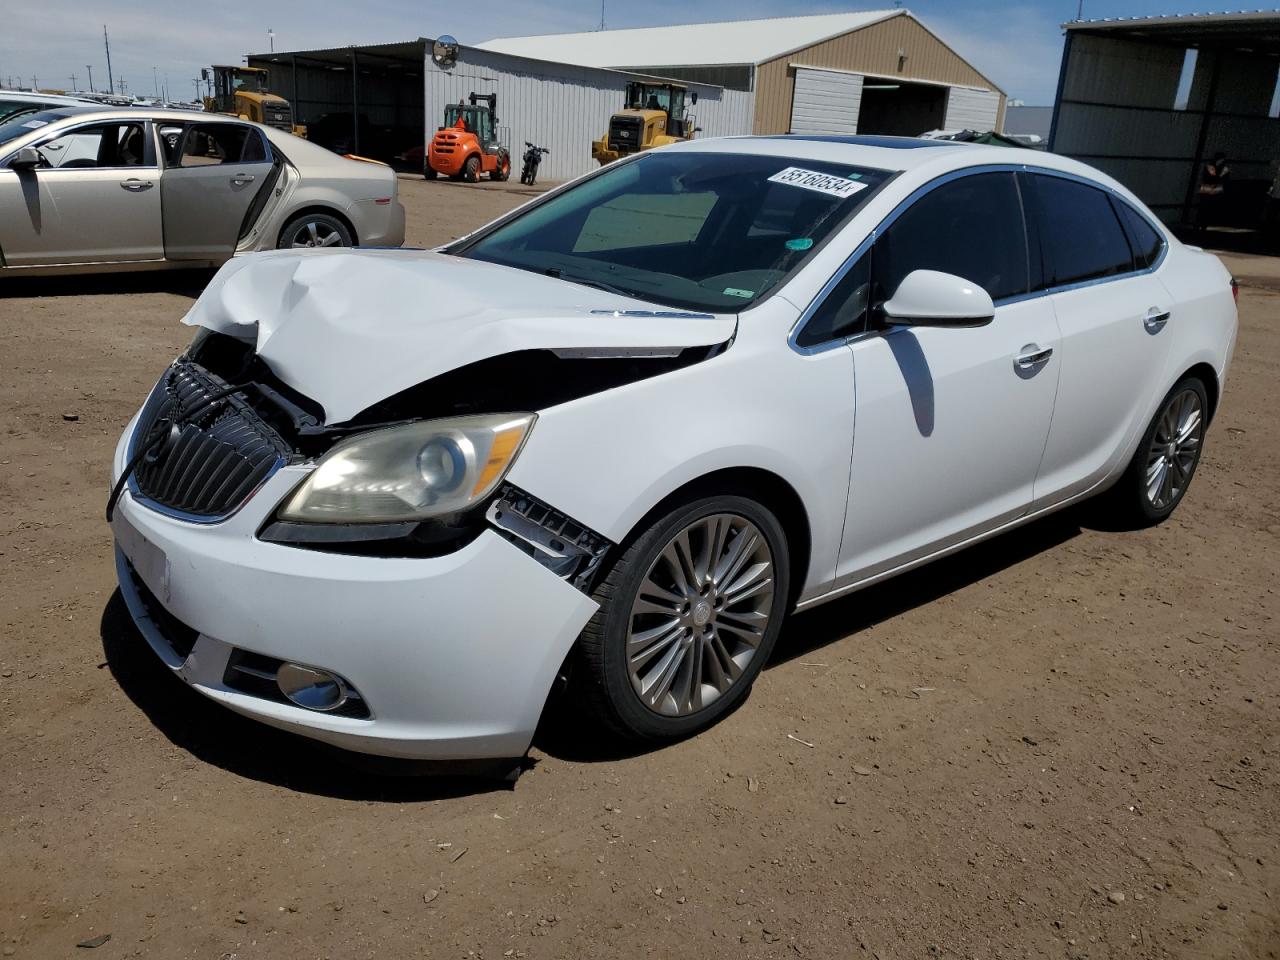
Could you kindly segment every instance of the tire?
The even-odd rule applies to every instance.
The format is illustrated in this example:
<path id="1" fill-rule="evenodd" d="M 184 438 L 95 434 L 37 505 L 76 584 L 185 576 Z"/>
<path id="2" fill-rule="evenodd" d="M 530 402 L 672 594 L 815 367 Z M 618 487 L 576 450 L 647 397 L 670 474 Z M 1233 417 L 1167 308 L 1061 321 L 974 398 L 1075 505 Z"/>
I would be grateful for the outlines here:
<path id="1" fill-rule="evenodd" d="M 1194 377 L 1188 377 L 1176 383 L 1161 401 L 1132 458 L 1120 480 L 1108 491 L 1104 505 L 1116 523 L 1134 527 L 1146 527 L 1160 523 L 1172 514 L 1185 495 L 1198 466 L 1203 450 L 1208 408 L 1207 392 L 1202 381 Z"/>
<path id="2" fill-rule="evenodd" d="M 428 165 L 424 169 L 424 178 L 427 180 L 436 180 L 438 177 L 438 172 Z"/>
<path id="3" fill-rule="evenodd" d="M 616 737 L 643 743 L 658 743 L 683 738 L 709 726 L 742 703 L 771 652 L 787 611 L 790 568 L 786 537 L 776 517 L 763 505 L 739 495 L 710 496 L 676 507 L 658 519 L 629 544 L 592 595 L 601 606 L 581 634 L 575 684 L 581 707 Z M 683 590 L 680 585 L 719 568 L 721 580 Z M 707 545 L 716 543 L 716 564 L 707 563 Z M 628 645 L 642 644 L 629 661 Z M 674 564 L 681 555 L 685 558 L 680 574 Z"/>
<path id="4" fill-rule="evenodd" d="M 490 173 L 490 180 L 498 182 L 504 182 L 509 180 L 511 169 L 511 164 L 509 155 L 505 151 L 499 153 L 497 165 L 494 170 Z"/>
<path id="5" fill-rule="evenodd" d="M 481 165 L 481 161 L 479 155 L 473 154 L 465 160 L 461 175 L 463 180 L 470 183 L 476 183 L 479 179 L 479 170 Z"/>
<path id="6" fill-rule="evenodd" d="M 341 221 L 333 216 L 317 213 L 306 213 L 291 219 L 282 230 L 278 240 L 278 248 L 334 247 L 352 247 L 354 243 L 349 228 Z"/>

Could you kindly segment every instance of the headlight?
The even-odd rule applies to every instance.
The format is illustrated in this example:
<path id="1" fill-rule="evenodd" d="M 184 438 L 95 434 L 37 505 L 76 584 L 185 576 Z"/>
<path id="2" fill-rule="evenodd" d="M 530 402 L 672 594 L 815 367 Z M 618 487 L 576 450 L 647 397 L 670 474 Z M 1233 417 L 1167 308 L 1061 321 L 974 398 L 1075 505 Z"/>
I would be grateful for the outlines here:
<path id="1" fill-rule="evenodd" d="M 481 415 L 429 421 L 373 431 L 347 439 L 332 448 L 286 502 L 277 516 L 284 521 L 322 523 L 374 523 L 416 521 L 459 512 L 483 500 L 494 490 L 511 467 L 536 418 L 535 413 Z"/>

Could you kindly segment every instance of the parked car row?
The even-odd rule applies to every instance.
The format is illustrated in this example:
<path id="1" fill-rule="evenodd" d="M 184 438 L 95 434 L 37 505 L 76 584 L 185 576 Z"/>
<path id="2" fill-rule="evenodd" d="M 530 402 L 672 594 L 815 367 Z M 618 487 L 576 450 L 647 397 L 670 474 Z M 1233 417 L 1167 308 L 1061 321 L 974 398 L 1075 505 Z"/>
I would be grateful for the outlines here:
<path id="1" fill-rule="evenodd" d="M 1098 172 L 1061 156 L 946 141 L 794 136 L 697 141 L 640 153 L 558 189 L 437 251 L 277 251 L 224 265 L 186 317 L 197 337 L 164 372 L 117 446 L 108 514 L 116 540 L 119 587 L 140 630 L 161 660 L 195 689 L 245 715 L 347 748 L 400 757 L 510 761 L 525 753 L 553 686 L 566 685 L 593 725 L 650 744 L 689 735 L 724 717 L 747 696 L 791 611 L 811 608 L 1086 498 L 1100 497 L 1126 524 L 1160 523 L 1180 504 L 1196 472 L 1235 344 L 1233 282 L 1217 258 L 1182 244 L 1125 188 Z M 230 128 L 157 115 L 142 133 L 162 185 L 170 173 L 242 173 L 247 160 L 224 166 Z M 97 115 L 104 151 L 137 151 L 125 120 Z M 26 160 L 54 142 L 36 132 L 18 148 Z M 162 147 L 156 131 L 171 122 L 184 128 L 175 147 Z M 63 138 L 81 123 L 71 115 L 50 121 Z M 269 139 L 249 161 L 267 165 L 278 145 Z M 9 152 L 5 187 L 22 179 Z M 36 181 L 61 171 L 33 164 Z"/>
<path id="2" fill-rule="evenodd" d="M 400 246 L 404 238 L 404 213 L 394 172 L 382 164 L 347 159 L 279 130 L 230 117 L 185 111 L 64 105 L 35 112 L 22 112 L 0 123 L 0 274 L 105 271 L 221 264 L 236 254 L 279 247 Z"/>

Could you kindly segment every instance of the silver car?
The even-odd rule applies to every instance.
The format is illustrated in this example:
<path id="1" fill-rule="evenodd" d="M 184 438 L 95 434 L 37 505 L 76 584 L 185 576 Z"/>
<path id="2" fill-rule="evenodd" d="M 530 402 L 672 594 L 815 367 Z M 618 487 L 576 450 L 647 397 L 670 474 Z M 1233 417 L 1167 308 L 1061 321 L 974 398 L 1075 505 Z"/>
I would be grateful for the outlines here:
<path id="1" fill-rule="evenodd" d="M 347 159 L 290 134 L 228 116 L 162 109 L 61 107 L 0 122 L 0 275 L 90 272 L 217 265 L 238 254 L 279 247 L 401 246 L 404 236 L 404 216 L 394 172 L 383 164 Z"/>

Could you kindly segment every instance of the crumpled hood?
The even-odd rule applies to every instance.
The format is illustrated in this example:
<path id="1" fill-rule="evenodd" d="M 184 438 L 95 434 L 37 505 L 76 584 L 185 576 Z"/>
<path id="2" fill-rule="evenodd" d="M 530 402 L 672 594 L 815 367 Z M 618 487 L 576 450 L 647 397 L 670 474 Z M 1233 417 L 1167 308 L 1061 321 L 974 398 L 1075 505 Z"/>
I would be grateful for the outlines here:
<path id="1" fill-rule="evenodd" d="M 326 423 L 342 423 L 378 401 L 455 368 L 493 356 L 529 349 L 652 350 L 714 345 L 731 339 L 737 324 L 734 316 L 685 313 L 521 270 L 424 251 L 340 250 L 273 251 L 234 259 L 221 269 L 182 321 L 256 344 L 257 353 L 285 383 L 324 406 Z"/>

